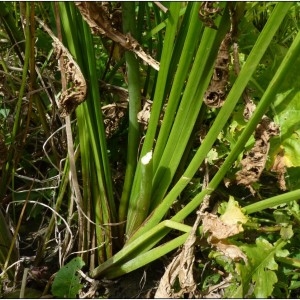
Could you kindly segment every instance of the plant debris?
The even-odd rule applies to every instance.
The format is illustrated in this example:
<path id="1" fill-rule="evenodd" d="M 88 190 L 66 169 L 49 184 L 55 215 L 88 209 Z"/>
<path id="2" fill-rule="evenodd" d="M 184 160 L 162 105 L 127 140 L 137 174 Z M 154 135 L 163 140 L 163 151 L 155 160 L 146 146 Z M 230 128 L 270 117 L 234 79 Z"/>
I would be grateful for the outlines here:
<path id="1" fill-rule="evenodd" d="M 77 107 L 80 104 L 85 100 L 87 92 L 87 87 L 85 79 L 78 65 L 66 47 L 62 43 L 53 33 L 43 21 L 36 17 L 36 18 L 45 30 L 50 36 L 53 40 L 54 53 L 55 51 L 56 55 L 56 59 L 59 60 L 62 56 L 63 60 L 63 64 L 59 67 L 66 73 L 66 79 L 68 88 L 64 91 L 61 94 L 59 101 L 61 108 L 61 116 L 64 117 L 71 114 Z"/>
<path id="2" fill-rule="evenodd" d="M 203 232 L 208 235 L 207 241 L 219 251 L 223 253 L 226 256 L 235 261 L 241 259 L 247 262 L 247 258 L 238 246 L 234 245 L 226 239 L 241 232 L 243 232 L 243 228 L 242 224 L 246 223 L 248 219 L 242 212 L 237 203 L 231 196 L 227 205 L 225 213 L 219 217 L 213 214 L 209 213 L 205 213 L 203 216 Z"/>
<path id="3" fill-rule="evenodd" d="M 108 138 L 112 137 L 113 134 L 118 130 L 127 110 L 128 106 L 128 102 L 124 102 L 122 103 L 114 103 L 106 105 L 102 107 L 102 111 L 104 116 L 104 121 L 106 136 Z"/>
<path id="4" fill-rule="evenodd" d="M 119 31 L 111 25 L 110 18 L 105 7 L 98 2 L 77 2 L 75 3 L 83 17 L 90 27 L 93 33 L 100 35 L 104 35 L 121 46 L 127 50 L 132 51 L 144 61 L 158 71 L 159 69 L 159 63 L 155 60 L 149 55 L 144 52 L 138 41 L 133 38 L 130 34 L 124 34 Z"/>
<path id="5" fill-rule="evenodd" d="M 276 172 L 277 176 L 278 184 L 279 184 L 279 188 L 284 191 L 287 190 L 285 178 L 285 175 L 287 171 L 286 169 L 286 165 L 284 157 L 284 149 L 281 149 L 277 154 L 274 161 L 272 168 L 271 166 L 271 171 Z"/>
<path id="6" fill-rule="evenodd" d="M 144 105 L 143 108 L 137 115 L 138 122 L 144 125 L 144 129 L 146 129 L 149 122 L 150 117 L 151 113 L 152 102 L 151 100 L 147 100 Z"/>
<path id="7" fill-rule="evenodd" d="M 279 127 L 272 120 L 265 115 L 260 122 L 257 127 L 254 135 L 255 139 L 255 143 L 253 147 L 245 156 L 240 163 L 242 168 L 240 171 L 238 171 L 236 176 L 237 184 L 241 184 L 249 188 L 249 189 L 254 196 L 255 190 L 253 189 L 252 184 L 258 182 L 263 170 L 264 170 L 267 159 L 270 146 L 270 138 L 279 134 Z"/>
<path id="8" fill-rule="evenodd" d="M 223 9 L 219 7 L 219 3 L 218 1 L 214 2 L 210 1 L 204 1 L 201 5 L 199 12 L 199 17 L 205 26 L 214 29 L 218 29 L 216 25 L 215 24 L 214 20 L 217 16 L 218 14 L 221 15 L 222 10 Z"/>
<path id="9" fill-rule="evenodd" d="M 209 107 L 213 108 L 217 108 L 221 107 L 224 103 L 227 94 L 227 90 L 229 77 L 229 69 L 230 55 L 229 51 L 231 43 L 231 33 L 227 33 L 220 46 L 217 57 L 213 73 L 210 84 L 205 94 L 204 99 L 204 103 Z"/>

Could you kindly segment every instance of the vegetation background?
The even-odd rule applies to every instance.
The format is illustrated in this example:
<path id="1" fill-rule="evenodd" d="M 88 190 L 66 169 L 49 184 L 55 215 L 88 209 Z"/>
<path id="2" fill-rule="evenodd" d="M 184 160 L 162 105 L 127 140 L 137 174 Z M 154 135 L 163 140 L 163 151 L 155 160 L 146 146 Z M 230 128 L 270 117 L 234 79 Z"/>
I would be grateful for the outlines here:
<path id="1" fill-rule="evenodd" d="M 5 297 L 66 297 L 70 298 L 149 297 L 174 297 L 283 298 L 298 297 L 300 285 L 299 201 L 300 195 L 300 109 L 299 76 L 300 64 L 299 3 L 285 2 L 4 2 L 0 6 L 0 231 L 0 296 Z"/>

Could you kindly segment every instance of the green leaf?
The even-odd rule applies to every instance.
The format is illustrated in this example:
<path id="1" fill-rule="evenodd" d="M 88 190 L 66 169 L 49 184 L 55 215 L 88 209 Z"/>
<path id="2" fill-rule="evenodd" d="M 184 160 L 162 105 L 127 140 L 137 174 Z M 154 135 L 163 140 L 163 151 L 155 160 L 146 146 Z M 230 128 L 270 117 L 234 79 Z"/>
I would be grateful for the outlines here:
<path id="1" fill-rule="evenodd" d="M 271 296 L 274 288 L 274 284 L 278 281 L 275 271 L 279 268 L 274 258 L 276 254 L 286 243 L 281 240 L 275 244 L 275 247 L 266 240 L 262 238 L 258 238 L 255 245 L 244 245 L 240 248 L 246 253 L 248 258 L 248 263 L 245 265 L 237 262 L 237 271 L 241 278 L 241 284 L 234 292 L 232 297 L 240 296 L 238 297 L 252 296 L 252 291 L 250 295 L 248 294 L 253 286 L 253 293 L 256 298 L 266 298 Z"/>
<path id="2" fill-rule="evenodd" d="M 277 282 L 277 277 L 275 273 L 275 272 L 268 270 L 264 270 L 263 268 L 259 268 L 259 270 L 254 274 L 253 279 L 256 283 L 254 291 L 256 298 L 266 298 L 272 294 L 274 284 Z"/>
<path id="3" fill-rule="evenodd" d="M 299 76 L 297 71 L 291 74 L 296 78 L 288 78 L 286 81 L 293 82 L 294 89 L 289 89 L 284 90 L 276 96 L 276 100 L 274 106 L 274 111 L 276 115 L 275 121 L 280 127 L 280 138 L 274 138 L 271 140 L 270 155 L 272 158 L 279 152 L 283 150 L 283 158 L 285 166 L 289 168 L 292 167 L 300 167 L 300 154 L 299 150 L 300 128 L 299 122 L 300 114 L 300 99 L 299 84 L 294 83 L 294 79 L 297 78 L 299 82 Z M 299 66 L 299 63 L 296 65 Z"/>
<path id="4" fill-rule="evenodd" d="M 288 240 L 292 238 L 294 234 L 292 227 L 292 225 L 290 225 L 286 227 L 282 227 L 280 231 L 280 235 L 283 240 Z"/>
<path id="5" fill-rule="evenodd" d="M 79 291 L 83 287 L 81 286 L 79 276 L 75 273 L 79 270 L 85 265 L 84 261 L 80 257 L 76 257 L 58 271 L 54 279 L 51 290 L 52 294 L 56 297 L 61 298 L 75 298 Z"/>

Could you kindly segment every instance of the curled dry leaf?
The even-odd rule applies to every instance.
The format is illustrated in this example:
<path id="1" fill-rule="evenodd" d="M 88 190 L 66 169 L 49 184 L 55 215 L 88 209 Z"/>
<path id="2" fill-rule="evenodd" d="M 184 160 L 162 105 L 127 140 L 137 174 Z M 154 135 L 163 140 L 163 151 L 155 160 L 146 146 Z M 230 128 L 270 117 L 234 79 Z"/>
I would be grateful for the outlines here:
<path id="1" fill-rule="evenodd" d="M 236 246 L 228 242 L 227 238 L 237 234 L 244 231 L 243 230 L 242 224 L 246 223 L 248 219 L 243 213 L 239 207 L 237 202 L 231 197 L 230 197 L 225 213 L 220 217 L 210 213 L 205 213 L 202 220 L 203 226 L 203 232 L 208 235 L 207 241 L 219 251 L 223 253 L 226 256 L 234 260 L 243 259 L 246 263 L 247 259 L 243 252 Z"/>
<path id="2" fill-rule="evenodd" d="M 66 47 L 62 43 L 53 33 L 43 21 L 36 17 L 38 21 L 53 40 L 53 45 L 57 60 L 63 57 L 63 64 L 59 67 L 66 73 L 66 79 L 68 88 L 62 92 L 60 98 L 59 103 L 61 107 L 61 116 L 65 117 L 66 116 L 71 114 L 77 107 L 80 104 L 85 100 L 87 91 L 86 81 L 78 65 Z"/>
<path id="3" fill-rule="evenodd" d="M 197 286 L 193 276 L 193 267 L 195 258 L 194 255 L 194 244 L 196 240 L 195 235 L 190 235 L 183 247 L 182 251 L 174 258 L 167 268 L 163 276 L 160 281 L 160 283 L 155 295 L 155 298 L 181 298 L 182 295 L 187 293 L 191 294 L 195 294 Z M 172 288 L 177 277 L 179 280 L 180 288 L 181 288 L 179 292 L 175 292 L 173 288 Z"/>
<path id="4" fill-rule="evenodd" d="M 209 233 L 211 237 L 218 240 L 225 239 L 229 237 L 237 234 L 243 230 L 240 230 L 240 224 L 236 223 L 237 224 L 227 224 L 221 220 L 218 216 L 214 215 L 215 214 L 206 213 L 203 218 L 203 232 L 205 233 Z"/>
<path id="5" fill-rule="evenodd" d="M 233 260 L 233 261 L 237 261 L 243 258 L 244 262 L 247 262 L 247 257 L 240 249 L 240 248 L 235 245 L 231 244 L 225 239 L 226 240 L 211 240 L 210 242 L 217 250 L 221 252 L 227 257 Z"/>
<path id="6" fill-rule="evenodd" d="M 261 121 L 258 125 L 255 132 L 255 143 L 253 147 L 250 151 L 246 153 L 245 157 L 241 161 L 242 170 L 238 171 L 236 177 L 237 183 L 248 187 L 252 194 L 255 194 L 255 190 L 253 189 L 251 185 L 259 180 L 261 174 L 265 167 L 269 150 L 270 144 L 270 138 L 279 134 L 279 127 L 270 119 L 266 116 L 264 116 Z"/>
<path id="7" fill-rule="evenodd" d="M 248 97 L 247 93 L 244 93 L 246 101 L 245 101 L 246 103 L 243 114 L 243 116 L 245 120 L 249 120 L 251 116 L 252 116 L 255 109 L 256 109 L 256 105 L 254 104 L 253 100 Z"/>
<path id="8" fill-rule="evenodd" d="M 217 0 L 216 2 L 210 1 L 204 1 L 201 5 L 199 12 L 199 17 L 200 19 L 206 27 L 209 27 L 217 30 L 218 29 L 216 25 L 215 24 L 214 19 L 219 15 L 221 15 L 222 10 L 223 9 L 219 7 L 219 3 Z"/>
<path id="9" fill-rule="evenodd" d="M 123 102 L 121 103 L 114 103 L 106 105 L 102 107 L 102 111 L 104 116 L 104 126 L 105 124 L 106 137 L 109 138 L 119 129 L 122 119 L 124 118 L 128 107 L 128 102 Z"/>
<path id="10" fill-rule="evenodd" d="M 118 44 L 127 50 L 134 52 L 138 56 L 145 62 L 151 66 L 156 70 L 159 70 L 159 63 L 155 60 L 149 55 L 144 52 L 138 41 L 133 38 L 129 33 L 125 35 L 112 26 L 106 9 L 98 2 L 77 2 L 75 3 L 83 17 L 86 21 L 90 27 L 93 33 L 100 35 L 104 35 Z"/>
<path id="11" fill-rule="evenodd" d="M 138 122 L 145 125 L 145 129 L 147 127 L 150 117 L 151 113 L 152 101 L 148 100 L 147 100 L 144 105 L 143 108 L 137 115 Z"/>
<path id="12" fill-rule="evenodd" d="M 172 261 L 167 268 L 161 280 L 158 288 L 155 295 L 155 298 L 181 298 L 183 294 L 188 294 L 197 297 L 198 295 L 197 289 L 197 285 L 194 279 L 193 272 L 193 267 L 195 259 L 194 253 L 194 249 L 196 241 L 196 231 L 198 227 L 202 217 L 202 215 L 198 214 L 197 218 L 189 235 L 181 251 Z M 180 292 L 174 292 L 173 286 L 175 282 L 176 278 L 178 278 L 180 287 Z"/>
<path id="13" fill-rule="evenodd" d="M 277 154 L 272 167 L 271 170 L 272 171 L 277 173 L 277 177 L 280 189 L 284 191 L 287 189 L 286 186 L 285 178 L 286 168 L 286 163 L 284 157 L 284 149 L 281 149 Z"/>
<path id="14" fill-rule="evenodd" d="M 205 104 L 209 107 L 213 107 L 217 108 L 223 105 L 227 94 L 227 90 L 229 75 L 229 67 L 230 57 L 229 50 L 231 43 L 232 39 L 231 37 L 231 33 L 227 33 L 220 46 L 217 57 L 212 78 L 209 86 L 204 96 L 204 100 Z"/>

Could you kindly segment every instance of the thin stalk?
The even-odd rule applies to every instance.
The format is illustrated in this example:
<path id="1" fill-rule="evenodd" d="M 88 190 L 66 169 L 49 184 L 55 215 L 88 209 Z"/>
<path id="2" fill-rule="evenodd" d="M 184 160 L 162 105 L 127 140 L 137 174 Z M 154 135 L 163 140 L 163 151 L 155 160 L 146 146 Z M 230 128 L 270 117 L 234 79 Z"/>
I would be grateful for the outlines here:
<path id="1" fill-rule="evenodd" d="M 162 257 L 173 250 L 181 246 L 185 242 L 189 235 L 189 233 L 185 233 L 177 237 L 166 243 L 141 254 L 137 257 L 122 264 L 122 267 L 117 267 L 109 269 L 105 274 L 105 278 L 110 279 L 116 278 L 127 273 L 131 272 L 148 264 Z"/>
<path id="2" fill-rule="evenodd" d="M 8 176 L 13 175 L 13 156 L 17 154 L 13 151 L 16 138 L 18 132 L 22 122 L 21 115 L 21 111 L 22 101 L 26 87 L 27 81 L 27 76 L 28 72 L 30 55 L 31 51 L 30 32 L 30 23 L 27 21 L 25 29 L 25 34 L 27 38 L 25 40 L 25 56 L 22 75 L 22 81 L 19 92 L 18 96 L 18 100 L 16 106 L 15 114 L 14 123 L 11 136 L 11 142 L 10 151 L 9 151 L 6 165 L 2 169 L 2 175 L 0 189 L 0 199 L 2 199 L 6 192 Z M 30 16 L 30 12 L 28 6 L 26 9 L 26 16 L 29 20 Z"/>
<path id="3" fill-rule="evenodd" d="M 208 194 L 215 190 L 219 184 L 231 167 L 240 153 L 243 151 L 245 145 L 254 131 L 257 125 L 267 110 L 272 104 L 276 98 L 276 94 L 280 91 L 281 83 L 287 75 L 297 58 L 300 50 L 300 32 L 299 32 L 277 71 L 260 101 L 257 107 L 244 130 L 243 131 L 238 140 L 225 160 L 222 166 L 211 181 L 206 189 L 198 195 L 171 219 L 177 221 L 182 220 L 200 204 L 206 194 Z M 300 195 L 299 190 L 295 191 L 284 195 L 277 196 L 271 200 L 270 199 L 262 204 L 261 207 L 266 208 L 266 202 L 268 205 L 282 201 L 284 202 L 295 200 L 295 197 L 299 199 Z M 253 205 L 256 210 L 260 205 Z M 252 211 L 253 207 L 250 206 L 250 211 Z M 278 6 L 276 6 L 275 11 Z M 241 72 L 242 74 L 243 68 Z"/>
<path id="4" fill-rule="evenodd" d="M 133 52 L 126 51 L 125 55 L 126 61 L 128 83 L 129 101 L 129 118 L 127 154 L 127 162 L 124 183 L 119 209 L 119 221 L 121 222 L 125 220 L 128 209 L 128 203 L 135 172 L 137 163 L 138 151 L 140 136 L 140 124 L 138 123 L 137 116 L 138 112 L 141 111 L 141 93 L 139 64 L 137 59 Z M 135 16 L 135 2 L 122 2 L 123 24 L 123 30 L 125 34 L 130 33 L 134 38 L 136 35 L 136 25 L 134 16 Z M 120 238 L 125 233 L 121 229 L 120 234 Z"/>
<path id="5" fill-rule="evenodd" d="M 169 103 L 167 106 L 164 117 L 164 121 L 160 130 L 155 149 L 154 156 L 155 163 L 154 164 L 154 170 L 156 170 L 159 163 L 168 139 L 173 122 L 180 99 L 180 95 L 186 79 L 186 77 L 190 68 L 190 64 L 192 60 L 195 48 L 197 45 L 197 37 L 201 34 L 202 28 L 198 15 L 200 3 L 194 2 L 193 5 L 193 9 L 191 14 L 190 25 L 187 32 L 187 35 L 180 59 L 178 64 L 178 68 L 174 78 L 174 80 L 169 98 Z"/>
<path id="6" fill-rule="evenodd" d="M 44 241 L 41 245 L 37 250 L 35 259 L 34 264 L 35 266 L 39 265 L 40 261 L 42 260 L 47 246 L 53 232 L 56 220 L 56 216 L 52 215 L 48 225 L 45 233 L 43 237 L 43 241 Z M 64 169 L 63 173 L 63 177 L 60 184 L 59 190 L 54 209 L 57 212 L 59 212 L 64 198 L 68 183 L 69 183 L 69 163 L 67 159 Z M 67 231 L 66 235 L 69 232 Z"/>
<path id="7" fill-rule="evenodd" d="M 66 126 L 67 144 L 68 154 L 68 158 L 70 166 L 71 182 L 71 187 L 72 193 L 74 190 L 75 200 L 78 211 L 78 230 L 83 233 L 79 236 L 78 243 L 78 251 L 83 251 L 83 243 L 85 236 L 86 229 L 82 226 L 84 225 L 82 210 L 83 207 L 82 202 L 83 202 L 81 192 L 79 186 L 76 167 L 74 153 L 74 145 L 72 133 L 71 122 L 71 118 L 68 114 L 65 118 Z M 63 43 L 62 35 L 62 31 L 60 18 L 57 13 L 55 16 L 58 38 Z M 66 78 L 67 74 L 63 68 L 61 68 L 62 87 L 62 91 L 65 91 L 67 88 L 67 83 Z M 62 56 L 60 59 L 60 65 L 62 66 L 64 62 Z M 56 12 L 59 12 L 57 8 Z"/>
<path id="8" fill-rule="evenodd" d="M 183 190 L 193 177 L 196 172 L 210 150 L 214 142 L 229 118 L 237 102 L 241 96 L 257 66 L 269 45 L 272 39 L 289 9 L 292 3 L 278 3 L 274 9 L 267 23 L 262 31 L 238 77 L 229 93 L 225 102 L 208 133 L 187 169 L 177 183 L 167 195 L 162 202 L 149 217 L 147 221 L 141 227 L 133 236 L 131 240 L 141 235 L 154 226 L 161 220 L 169 209 L 173 202 Z M 180 219 L 187 215 L 200 204 L 205 194 L 209 192 L 207 189 L 200 193 L 201 194 L 200 199 L 189 203 L 184 209 L 184 213 L 176 217 L 176 219 Z"/>
<path id="9" fill-rule="evenodd" d="M 172 127 L 171 134 L 167 131 L 163 132 L 164 136 L 162 140 L 163 144 L 160 148 L 158 145 L 154 152 L 159 151 L 154 157 L 154 161 L 161 159 L 154 175 L 153 191 L 155 191 L 153 195 L 153 202 L 151 205 L 152 210 L 158 205 L 166 192 L 180 162 L 201 107 L 203 96 L 210 80 L 210 74 L 212 74 L 215 59 L 219 46 L 229 27 L 229 14 L 227 9 L 224 13 L 220 24 L 218 24 L 220 29 L 217 31 L 207 28 L 205 29 L 188 81 L 179 107 L 176 116 L 174 124 L 171 120 L 166 119 L 167 126 Z M 196 18 L 196 25 L 200 21 Z M 167 144 L 164 143 L 168 137 Z M 207 52 L 207 48 L 212 50 Z M 175 114 L 174 108 L 172 114 Z M 184 64 L 184 61 L 179 61 Z M 174 86 L 175 90 L 178 87 Z M 196 16 L 194 12 L 194 17 Z"/>
<path id="10" fill-rule="evenodd" d="M 187 225 L 169 220 L 166 220 L 152 228 L 141 237 L 138 238 L 131 243 L 126 246 L 111 258 L 90 272 L 90 276 L 94 278 L 99 276 L 104 273 L 109 269 L 117 265 L 121 265 L 125 260 L 127 261 L 131 258 L 139 256 L 141 252 L 141 245 L 144 249 L 146 244 L 150 248 L 154 246 L 153 241 L 155 241 L 157 236 L 168 233 L 172 229 L 178 230 L 183 232 L 188 233 L 192 230 L 192 227 Z M 199 229 L 197 233 L 200 233 Z"/>
<path id="11" fill-rule="evenodd" d="M 92 152 L 81 150 L 82 159 L 89 160 L 89 178 L 96 177 L 97 186 L 91 184 L 92 192 L 91 192 L 94 202 L 95 219 L 98 226 L 96 227 L 97 239 L 99 245 L 105 243 L 105 258 L 102 254 L 102 248 L 99 258 L 101 262 L 112 255 L 112 237 L 116 236 L 114 232 L 115 228 L 109 225 L 104 235 L 100 229 L 100 225 L 104 223 L 110 224 L 116 222 L 117 217 L 115 204 L 112 189 L 112 181 L 107 151 L 105 131 L 103 119 L 99 101 L 100 98 L 97 77 L 95 57 L 92 38 L 89 26 L 83 20 L 73 3 L 60 3 L 62 18 L 69 47 L 74 56 L 78 61 L 87 79 L 89 93 L 88 98 L 83 104 L 78 107 L 76 111 L 79 131 L 82 130 L 80 137 L 84 134 L 89 136 L 89 141 Z M 93 155 L 87 157 L 88 152 Z M 74 31 L 78 33 L 73 36 Z"/>
<path id="12" fill-rule="evenodd" d="M 13 18 L 13 14 L 9 11 L 7 7 L 7 3 L 1 1 L 0 6 L 0 17 L 2 22 L 14 48 L 16 53 L 22 64 L 25 64 L 22 54 L 25 50 L 26 46 L 24 48 L 24 37 L 22 34 L 22 32 L 18 26 L 17 28 L 17 20 Z M 27 42 L 27 38 L 25 42 L 26 43 Z"/>
<path id="13" fill-rule="evenodd" d="M 161 62 L 154 99 L 149 123 L 147 133 L 145 138 L 143 147 L 141 153 L 141 157 L 147 153 L 152 150 L 154 139 L 161 110 L 163 104 L 163 100 L 166 80 L 167 80 L 169 66 L 173 50 L 173 44 L 175 37 L 177 29 L 179 10 L 180 12 L 180 3 L 176 2 L 172 2 L 170 6 L 170 12 L 168 20 L 162 56 L 164 58 Z M 135 202 L 137 200 L 136 196 L 139 192 L 141 176 L 141 167 L 140 162 L 136 171 L 130 198 L 129 207 L 133 208 L 137 206 Z"/>
<path id="14" fill-rule="evenodd" d="M 293 191 L 280 195 L 263 200 L 260 201 L 249 205 L 244 207 L 243 209 L 245 213 L 250 214 L 267 209 L 268 208 L 274 207 L 280 205 L 285 204 L 292 201 L 296 201 L 300 200 L 300 189 L 296 189 L 298 190 Z"/>
<path id="15" fill-rule="evenodd" d="M 150 205 L 152 189 L 153 170 L 152 157 L 152 151 L 151 151 L 141 158 L 141 185 L 139 193 L 136 195 L 137 199 L 135 200 L 136 206 L 135 208 L 130 207 L 128 211 L 128 220 L 126 226 L 126 232 L 129 237 L 135 229 L 139 227 L 148 215 Z"/>
<path id="16" fill-rule="evenodd" d="M 164 95 L 165 85 L 167 79 L 169 67 L 172 55 L 173 49 L 173 45 L 176 34 L 178 21 L 179 19 L 180 3 L 176 2 L 172 2 L 170 7 L 170 11 L 165 37 L 162 55 L 164 58 L 160 63 L 160 69 L 158 75 L 157 84 L 153 101 L 153 104 L 147 132 L 142 150 L 141 156 L 143 156 L 147 153 L 152 150 L 154 138 L 156 133 L 159 118 L 164 99 Z"/>
<path id="17" fill-rule="evenodd" d="M 179 19 L 177 36 L 175 42 L 174 48 L 167 79 L 165 93 L 165 98 L 170 92 L 171 88 L 174 84 L 173 82 L 175 73 L 179 66 L 178 64 L 182 57 L 185 53 L 183 50 L 184 45 L 186 45 L 186 41 L 187 37 L 191 33 L 189 31 L 194 24 L 195 20 L 197 24 L 197 30 L 194 36 L 193 44 L 199 44 L 201 34 L 199 34 L 198 30 L 202 31 L 204 27 L 199 18 L 200 2 L 194 2 L 190 1 L 192 2 L 183 3 L 185 10 L 183 17 Z M 189 58 L 194 59 L 194 54 L 193 52 Z M 197 16 L 195 16 L 195 9 L 196 11 L 198 6 Z M 194 13 L 191 17 L 191 12 L 193 9 Z M 191 49 L 185 49 L 191 53 Z"/>
<path id="18" fill-rule="evenodd" d="M 156 60 L 160 61 L 162 52 L 163 44 L 163 39 L 162 32 L 161 30 L 156 33 L 156 44 L 155 48 L 157 53 L 156 54 Z M 160 24 L 161 22 L 161 12 L 159 8 L 155 5 L 154 6 L 152 2 L 152 9 L 154 14 L 155 24 Z"/>
<path id="19" fill-rule="evenodd" d="M 15 240 L 13 237 L 6 219 L 3 213 L 1 207 L 0 209 L 0 257 L 1 265 L 3 265 L 7 260 L 6 266 L 8 266 L 13 263 L 17 261 L 19 256 L 18 253 L 17 249 L 15 245 Z M 8 277 L 12 282 L 14 278 L 14 276 L 15 268 L 11 268 L 6 271 Z M 0 281 L 4 279 L 5 277 L 0 276 Z M 1 271 L 6 269 L 3 266 Z M 4 273 L 5 275 L 5 270 Z"/>
<path id="20" fill-rule="evenodd" d="M 101 212 L 103 215 L 103 223 L 114 223 L 117 219 L 117 214 L 116 207 L 113 195 L 111 172 L 107 152 L 108 154 L 107 148 L 104 124 L 101 110 L 99 106 L 99 101 L 100 97 L 97 76 L 95 58 L 92 39 L 90 29 L 86 23 L 83 23 L 83 27 L 85 40 L 85 45 L 87 46 L 88 78 L 91 87 L 90 91 L 92 96 L 87 101 L 92 98 L 92 102 L 87 102 L 88 106 L 82 106 L 86 113 L 82 117 L 88 115 L 92 118 L 86 118 L 89 131 L 95 165 L 95 174 L 98 174 L 97 178 L 100 195 L 94 198 L 99 200 L 103 203 L 96 201 L 95 204 L 101 206 Z M 106 247 L 106 257 L 110 257 L 112 254 L 112 246 L 113 248 L 111 237 L 116 237 L 115 227 L 108 226 L 105 237 Z M 99 240 L 101 234 L 103 235 L 99 226 L 97 226 L 98 234 L 97 236 Z M 84 109 L 88 108 L 88 112 Z"/>

